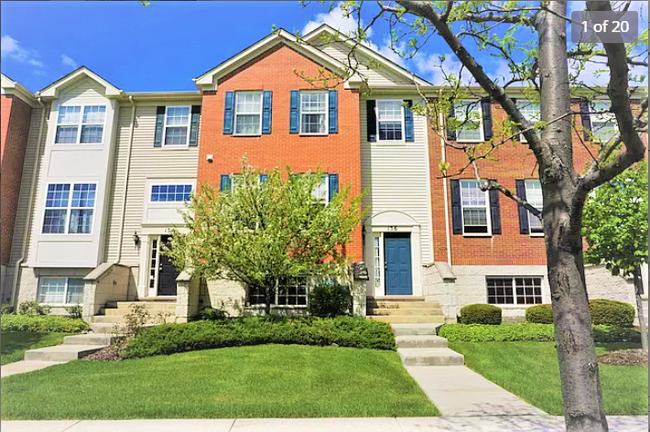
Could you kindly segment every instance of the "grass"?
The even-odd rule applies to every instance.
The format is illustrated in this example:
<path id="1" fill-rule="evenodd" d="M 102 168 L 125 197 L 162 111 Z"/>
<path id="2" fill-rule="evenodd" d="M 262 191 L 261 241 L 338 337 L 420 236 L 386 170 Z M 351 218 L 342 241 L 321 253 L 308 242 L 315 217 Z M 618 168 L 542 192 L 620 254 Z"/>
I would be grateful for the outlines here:
<path id="1" fill-rule="evenodd" d="M 563 415 L 561 388 L 557 353 L 553 342 L 491 342 L 485 343 L 449 342 L 450 348 L 464 355 L 466 366 L 549 414 L 559 416 Z M 604 410 L 607 415 L 648 415 L 648 368 L 641 366 L 617 366 L 599 365 L 599 369 L 604 401 Z M 640 348 L 640 346 L 628 344 L 601 344 L 597 348 L 597 353 L 626 348 Z"/>
<path id="2" fill-rule="evenodd" d="M 279 418 L 435 416 L 441 415 L 404 368 L 396 352 L 366 349 L 288 345 L 262 345 L 198 351 L 114 362 L 75 361 L 26 374 L 10 376 L 2 379 L 2 420 L 84 419 L 222 418 Z"/>
<path id="3" fill-rule="evenodd" d="M 59 345 L 63 343 L 63 338 L 70 334 L 62 333 L 30 332 L 3 332 L 0 339 L 1 361 L 2 365 L 19 361 L 24 359 L 25 351 L 33 349 Z"/>

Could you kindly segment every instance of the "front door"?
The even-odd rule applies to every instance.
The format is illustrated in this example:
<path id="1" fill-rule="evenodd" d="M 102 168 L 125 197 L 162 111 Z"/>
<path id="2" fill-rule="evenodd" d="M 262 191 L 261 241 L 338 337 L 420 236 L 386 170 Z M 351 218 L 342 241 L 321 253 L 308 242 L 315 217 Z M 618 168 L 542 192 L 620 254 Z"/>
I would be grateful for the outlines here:
<path id="1" fill-rule="evenodd" d="M 412 295 L 412 289 L 411 247 L 410 234 L 384 233 L 384 240 L 385 264 L 385 291 L 386 295 Z"/>
<path id="2" fill-rule="evenodd" d="M 170 258 L 162 254 L 159 254 L 158 263 L 158 296 L 175 296 L 177 293 L 177 286 L 176 279 L 179 274 L 172 262 Z M 170 246 L 171 236 L 161 236 L 160 243 L 168 247 Z"/>

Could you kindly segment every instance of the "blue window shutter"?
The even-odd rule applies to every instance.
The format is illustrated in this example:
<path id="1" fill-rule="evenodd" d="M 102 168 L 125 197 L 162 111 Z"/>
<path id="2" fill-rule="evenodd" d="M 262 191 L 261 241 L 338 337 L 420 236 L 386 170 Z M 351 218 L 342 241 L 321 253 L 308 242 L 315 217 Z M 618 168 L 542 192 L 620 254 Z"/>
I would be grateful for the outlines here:
<path id="1" fill-rule="evenodd" d="M 367 142 L 377 142 L 377 133 L 376 114 L 375 110 L 376 104 L 376 100 L 367 100 L 366 103 L 367 125 L 366 124 L 367 130 Z"/>
<path id="2" fill-rule="evenodd" d="M 272 91 L 267 90 L 263 92 L 263 102 L 262 125 L 262 134 L 271 134 L 272 126 L 271 128 L 272 120 Z"/>
<path id="3" fill-rule="evenodd" d="M 489 99 L 485 99 L 481 101 L 482 119 L 484 138 L 485 141 L 492 139 L 493 135 L 492 127 L 491 104 Z"/>
<path id="4" fill-rule="evenodd" d="M 225 99 L 224 122 L 223 134 L 233 134 L 234 112 L 234 92 L 230 91 L 226 92 Z"/>
<path id="5" fill-rule="evenodd" d="M 583 137 L 585 141 L 591 141 L 591 134 L 592 128 L 590 114 L 590 109 L 589 105 L 587 101 L 581 101 L 580 104 L 581 118 L 583 129 Z"/>
<path id="6" fill-rule="evenodd" d="M 453 234 L 462 234 L 463 229 L 462 224 L 462 212 L 460 192 L 460 184 L 459 180 L 453 179 L 450 180 L 452 196 L 452 216 Z"/>
<path id="7" fill-rule="evenodd" d="M 528 214 L 528 210 L 522 206 L 518 204 L 518 211 L 520 230 L 520 234 L 529 234 L 530 230 L 529 229 Z M 515 180 L 516 188 L 516 193 L 519 198 L 526 200 L 526 195 L 525 180 L 521 179 Z"/>
<path id="8" fill-rule="evenodd" d="M 329 186 L 329 191 L 328 202 L 332 200 L 335 194 L 337 194 L 339 190 L 339 181 L 338 174 L 329 174 L 328 178 Z"/>
<path id="9" fill-rule="evenodd" d="M 412 100 L 404 100 L 407 106 L 404 110 L 405 132 L 405 142 L 414 142 L 414 124 L 413 113 L 410 108 L 412 107 Z"/>
<path id="10" fill-rule="evenodd" d="M 164 122 L 166 110 L 166 106 L 158 106 L 156 112 L 155 136 L 154 139 L 154 147 L 161 147 L 162 145 L 164 130 L 163 131 L 164 126 Z"/>
<path id="11" fill-rule="evenodd" d="M 499 198 L 499 191 L 495 190 L 489 190 L 490 207 L 492 228 L 492 235 L 498 235 L 502 234 L 501 229 L 500 213 Z"/>
<path id="12" fill-rule="evenodd" d="M 296 90 L 291 90 L 290 103 L 290 133 L 295 134 L 299 133 L 299 107 L 300 91 Z"/>
<path id="13" fill-rule="evenodd" d="M 198 146 L 198 130 L 200 118 L 201 109 L 201 105 L 195 105 L 191 107 L 191 116 L 190 137 L 189 146 Z"/>
<path id="14" fill-rule="evenodd" d="M 447 127 L 447 140 L 452 141 L 456 141 L 457 137 L 457 135 L 456 130 Z M 452 105 L 448 114 L 448 118 L 455 118 L 455 106 L 452 100 Z"/>
<path id="15" fill-rule="evenodd" d="M 260 183 L 265 183 L 268 179 L 268 175 L 264 174 L 260 174 Z"/>
<path id="16" fill-rule="evenodd" d="M 229 175 L 225 174 L 224 173 L 221 177 L 220 187 L 220 191 L 230 191 L 230 184 L 231 180 Z"/>
<path id="17" fill-rule="evenodd" d="M 337 94 L 337 90 L 329 90 L 329 98 L 328 96 L 329 104 L 329 133 L 338 133 L 338 107 Z"/>

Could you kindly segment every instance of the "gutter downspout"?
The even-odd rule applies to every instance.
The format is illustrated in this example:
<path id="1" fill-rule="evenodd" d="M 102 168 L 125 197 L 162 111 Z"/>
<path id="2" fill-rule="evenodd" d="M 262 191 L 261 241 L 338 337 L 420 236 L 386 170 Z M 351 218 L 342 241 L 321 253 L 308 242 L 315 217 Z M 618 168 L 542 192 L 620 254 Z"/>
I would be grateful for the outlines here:
<path id="1" fill-rule="evenodd" d="M 448 264 L 451 268 L 452 265 L 451 252 L 451 244 L 449 226 L 449 211 L 447 178 L 442 179 L 443 186 L 444 202 L 445 224 L 447 259 Z M 440 139 L 441 143 L 441 158 L 443 162 L 446 162 L 446 158 L 445 141 L 442 134 Z M 443 114 L 439 113 L 439 119 L 440 127 L 443 128 L 444 120 Z M 445 133 L 444 128 L 440 133 Z"/>
<path id="2" fill-rule="evenodd" d="M 123 241 L 124 227 L 126 208 L 125 210 L 128 186 L 129 174 L 130 170 L 131 152 L 133 144 L 134 126 L 134 122 L 136 109 L 136 105 L 133 96 L 129 94 L 129 101 L 132 106 L 132 111 L 130 124 L 129 141 L 127 152 L 127 162 L 125 174 L 125 179 L 124 192 L 121 205 L 121 212 L 119 233 L 118 242 L 117 257 L 114 262 L 114 264 L 118 264 L 121 259 L 122 245 Z"/>
<path id="3" fill-rule="evenodd" d="M 46 114 L 46 107 L 42 102 L 40 96 L 38 96 L 37 101 L 42 110 L 39 128 L 36 155 L 36 163 L 33 170 L 30 187 L 28 213 L 26 219 L 26 228 L 24 233 L 20 259 L 16 263 L 14 269 L 14 274 L 12 292 L 11 302 L 15 309 L 17 303 L 16 300 L 17 285 L 21 272 L 21 266 L 25 259 L 25 254 L 28 238 L 30 238 L 29 234 L 31 229 L 30 222 L 34 205 L 34 195 L 37 173 L 41 166 L 40 159 L 42 131 Z"/>

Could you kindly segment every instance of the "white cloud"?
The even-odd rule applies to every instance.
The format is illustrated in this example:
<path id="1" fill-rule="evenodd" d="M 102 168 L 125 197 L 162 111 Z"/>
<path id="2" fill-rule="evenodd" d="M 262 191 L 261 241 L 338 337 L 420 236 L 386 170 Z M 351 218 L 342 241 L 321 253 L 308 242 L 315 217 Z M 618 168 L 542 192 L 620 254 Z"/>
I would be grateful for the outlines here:
<path id="1" fill-rule="evenodd" d="M 390 37 L 385 37 L 382 43 L 382 47 L 378 47 L 374 44 L 372 44 L 371 48 L 390 60 L 394 62 L 403 67 L 406 67 L 405 60 L 391 48 L 390 43 Z M 398 52 L 405 52 L 405 42 L 400 42 L 395 47 Z"/>
<path id="2" fill-rule="evenodd" d="M 356 33 L 359 23 L 352 14 L 346 17 L 343 10 L 342 11 L 337 3 L 330 12 L 317 14 L 314 20 L 309 21 L 303 28 L 301 34 L 305 35 L 323 24 L 326 24 L 346 35 L 352 35 Z M 367 33 L 367 37 L 370 38 L 373 31 L 371 27 Z M 363 19 L 360 24 L 364 25 Z"/>
<path id="3" fill-rule="evenodd" d="M 35 51 L 22 48 L 17 40 L 8 35 L 4 35 L 1 39 L 0 48 L 0 54 L 2 58 L 9 58 L 19 62 L 28 64 L 40 68 L 46 67 L 38 58 L 38 53 Z"/>
<path id="4" fill-rule="evenodd" d="M 413 59 L 413 63 L 418 74 L 422 76 L 434 85 L 444 85 L 448 83 L 444 76 L 454 75 L 458 77 L 461 66 L 461 62 L 455 58 L 453 54 L 444 54 L 444 61 L 441 61 L 441 54 L 437 53 L 427 55 L 425 54 L 418 54 Z M 464 68 L 461 77 L 461 82 L 472 85 L 476 83 L 470 73 Z"/>
<path id="5" fill-rule="evenodd" d="M 69 57 L 65 55 L 61 55 L 61 60 L 64 65 L 69 66 L 73 68 L 76 68 L 78 65 L 76 61 L 70 57 Z"/>

